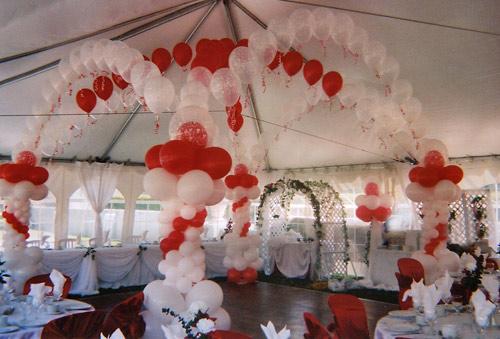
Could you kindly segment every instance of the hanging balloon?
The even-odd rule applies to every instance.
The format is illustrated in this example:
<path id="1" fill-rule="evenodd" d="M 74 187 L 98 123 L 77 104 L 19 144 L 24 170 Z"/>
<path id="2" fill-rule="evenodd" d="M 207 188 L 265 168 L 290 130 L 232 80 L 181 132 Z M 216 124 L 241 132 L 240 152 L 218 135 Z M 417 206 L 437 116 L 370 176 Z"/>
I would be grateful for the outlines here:
<path id="1" fill-rule="evenodd" d="M 210 87 L 210 82 L 212 78 L 212 73 L 205 67 L 195 67 L 190 70 L 187 77 L 187 82 L 198 82 L 208 88 Z"/>
<path id="2" fill-rule="evenodd" d="M 278 19 L 271 19 L 268 26 L 268 30 L 274 34 L 277 40 L 278 44 L 278 48 L 282 51 L 288 51 L 290 48 L 294 39 L 293 31 L 290 22 L 288 18 L 280 18 Z"/>
<path id="3" fill-rule="evenodd" d="M 199 55 L 205 55 L 210 53 L 210 40 L 205 38 L 203 38 L 198 41 L 196 45 L 196 53 Z"/>
<path id="4" fill-rule="evenodd" d="M 192 50 L 190 46 L 186 43 L 185 42 L 181 42 L 177 44 L 176 44 L 173 50 L 173 57 L 175 61 L 179 66 L 183 67 L 187 65 L 191 60 L 192 56 Z"/>
<path id="5" fill-rule="evenodd" d="M 196 160 L 196 168 L 208 173 L 212 179 L 219 179 L 223 177 L 230 171 L 232 163 L 231 157 L 227 151 L 222 148 L 216 147 L 209 147 L 201 150 L 198 154 Z"/>
<path id="6" fill-rule="evenodd" d="M 170 80 L 164 77 L 160 76 L 149 77 L 145 82 L 144 89 L 144 98 L 146 103 L 151 111 L 157 114 L 167 111 L 170 107 L 174 99 L 175 95 L 175 89 L 173 85 Z"/>
<path id="7" fill-rule="evenodd" d="M 303 62 L 303 58 L 301 54 L 299 52 L 295 51 L 290 51 L 284 55 L 282 59 L 283 67 L 288 75 L 292 76 L 299 72 L 302 67 Z"/>
<path id="8" fill-rule="evenodd" d="M 283 53 L 279 51 L 278 50 L 272 62 L 268 65 L 266 66 L 271 70 L 273 70 L 277 68 L 281 62 L 283 57 Z"/>
<path id="9" fill-rule="evenodd" d="M 256 54 L 248 47 L 238 47 L 233 50 L 229 56 L 229 66 L 231 70 L 236 74 L 243 83 L 251 83 L 252 79 L 259 73 L 260 67 L 258 59 Z"/>
<path id="10" fill-rule="evenodd" d="M 226 107 L 226 113 L 229 114 L 241 114 L 242 112 L 242 106 L 240 101 L 239 100 L 236 104 L 230 107 Z"/>
<path id="11" fill-rule="evenodd" d="M 275 36 L 270 32 L 266 30 L 259 30 L 251 34 L 248 40 L 249 48 L 254 52 L 258 59 L 263 65 L 267 65 L 272 62 L 276 54 L 277 50 L 277 42 Z"/>
<path id="12" fill-rule="evenodd" d="M 96 95 L 103 100 L 106 100 L 110 98 L 113 92 L 113 83 L 108 77 L 104 76 L 99 76 L 94 80 L 93 84 L 93 88 Z"/>
<path id="13" fill-rule="evenodd" d="M 197 146 L 189 142 L 180 140 L 171 140 L 163 145 L 160 151 L 160 162 L 162 167 L 171 173 L 180 175 L 185 173 L 193 169 L 195 164 Z"/>
<path id="14" fill-rule="evenodd" d="M 342 88 L 343 81 L 342 77 L 338 72 L 332 71 L 327 73 L 323 76 L 322 85 L 324 90 L 328 97 L 331 97 L 337 94 Z"/>
<path id="15" fill-rule="evenodd" d="M 15 157 L 15 162 L 19 164 L 25 164 L 31 166 L 35 166 L 37 162 L 37 158 L 33 152 L 29 151 L 20 151 Z"/>
<path id="16" fill-rule="evenodd" d="M 227 117 L 227 124 L 230 129 L 234 132 L 237 133 L 241 128 L 243 126 L 244 120 L 243 116 L 241 114 L 234 111 L 230 111 Z"/>
<path id="17" fill-rule="evenodd" d="M 311 86 L 318 82 L 321 78 L 323 74 L 323 67 L 321 63 L 317 60 L 309 60 L 304 66 L 303 71 L 304 77 L 307 83 Z"/>
<path id="18" fill-rule="evenodd" d="M 186 122 L 179 126 L 176 138 L 180 140 L 189 142 L 197 146 L 201 147 L 205 147 L 208 142 L 208 135 L 206 130 L 201 123 L 192 121 Z"/>
<path id="19" fill-rule="evenodd" d="M 240 89 L 241 85 L 239 80 L 237 76 L 231 70 L 226 68 L 222 68 L 215 72 L 210 83 L 210 88 L 213 95 L 217 100 L 226 106 L 233 106 L 239 100 L 240 96 Z"/>
<path id="20" fill-rule="evenodd" d="M 148 169 L 160 168 L 161 167 L 160 158 L 160 151 L 163 145 L 159 144 L 161 145 L 156 145 L 150 148 L 147 152 L 145 156 L 145 163 Z"/>
<path id="21" fill-rule="evenodd" d="M 294 33 L 294 44 L 299 45 L 306 43 L 311 39 L 313 32 L 312 33 L 313 20 L 312 13 L 307 9 L 303 8 L 299 8 L 292 12 L 289 18 L 292 30 Z"/>
<path id="22" fill-rule="evenodd" d="M 171 62 L 171 56 L 168 50 L 164 48 L 158 48 L 153 51 L 151 59 L 153 63 L 157 66 L 161 73 L 162 73 L 170 66 Z"/>
<path id="23" fill-rule="evenodd" d="M 81 109 L 87 113 L 89 113 L 95 108 L 97 100 L 95 94 L 92 90 L 87 88 L 83 88 L 78 91 L 76 95 L 76 100 L 77 104 Z"/>
<path id="24" fill-rule="evenodd" d="M 124 80 L 119 74 L 112 73 L 112 77 L 113 81 L 119 88 L 123 90 L 129 86 L 129 83 Z"/>

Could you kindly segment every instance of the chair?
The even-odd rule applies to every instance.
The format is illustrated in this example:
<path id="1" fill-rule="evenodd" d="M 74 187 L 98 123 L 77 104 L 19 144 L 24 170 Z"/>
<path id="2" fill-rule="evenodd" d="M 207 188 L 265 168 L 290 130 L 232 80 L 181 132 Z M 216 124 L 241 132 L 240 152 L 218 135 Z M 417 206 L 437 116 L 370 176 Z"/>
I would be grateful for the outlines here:
<path id="1" fill-rule="evenodd" d="M 369 333 L 365 308 L 360 299 L 352 295 L 346 294 L 334 294 L 329 296 L 328 300 L 328 304 L 334 318 L 336 324 L 335 329 L 339 339 L 364 339 L 369 338 Z"/>
<path id="2" fill-rule="evenodd" d="M 26 241 L 26 246 L 29 247 L 38 247 L 40 248 L 42 243 L 41 240 L 29 240 L 31 241 Z"/>
<path id="3" fill-rule="evenodd" d="M 58 242 L 58 248 L 60 249 L 64 249 L 73 248 L 76 246 L 77 240 L 78 239 L 65 238 L 67 239 L 60 239 Z"/>
<path id="4" fill-rule="evenodd" d="M 208 336 L 211 339 L 251 339 L 252 337 L 245 334 L 233 331 L 225 330 L 217 330 L 209 333 Z"/>
<path id="5" fill-rule="evenodd" d="M 43 237 L 42 235 L 41 243 L 40 247 L 43 248 L 50 248 L 50 243 L 49 245 L 48 239 L 52 236 L 48 235 L 44 235 Z"/>
<path id="6" fill-rule="evenodd" d="M 102 324 L 106 316 L 105 311 L 93 311 L 91 312 L 87 312 L 74 314 L 62 317 L 51 321 L 44 326 L 41 335 L 41 339 L 67 339 L 100 338 Z"/>
<path id="7" fill-rule="evenodd" d="M 303 316 L 306 326 L 308 332 L 303 334 L 305 339 L 332 339 L 333 337 L 329 332 L 320 322 L 314 315 L 308 312 L 304 312 Z"/>
<path id="8" fill-rule="evenodd" d="M 407 301 L 402 301 L 404 293 L 411 288 L 411 284 L 413 281 L 412 277 L 405 276 L 399 273 L 400 272 L 395 272 L 395 275 L 398 282 L 399 288 L 398 300 L 399 304 L 401 310 L 406 310 L 412 307 L 413 305 L 412 299 L 413 298 L 409 297 L 405 300 Z"/>
<path id="9" fill-rule="evenodd" d="M 142 291 L 123 301 L 114 307 L 105 318 L 102 328 L 102 332 L 105 336 L 109 336 L 119 327 L 126 338 L 141 338 L 144 334 L 146 325 L 141 315 L 140 314 L 144 299 L 144 295 Z"/>
<path id="10" fill-rule="evenodd" d="M 23 294 L 25 295 L 29 294 L 31 286 L 31 284 L 41 283 L 45 283 L 46 287 L 47 286 L 53 287 L 53 283 L 50 279 L 50 275 L 48 274 L 42 274 L 44 275 L 39 275 L 29 278 L 25 283 L 23 289 Z M 71 288 L 72 284 L 72 280 L 69 276 L 63 275 L 66 279 L 66 280 L 63 287 L 63 292 L 62 297 L 65 298 L 67 297 Z M 52 295 L 52 292 L 50 292 L 49 295 Z"/>
<path id="11" fill-rule="evenodd" d="M 141 242 L 145 242 L 147 239 L 147 235 L 149 232 L 150 231 L 146 230 L 142 233 L 141 238 Z"/>
<path id="12" fill-rule="evenodd" d="M 140 244 L 142 241 L 142 235 L 133 235 L 127 238 L 127 243 L 136 244 Z"/>
<path id="13" fill-rule="evenodd" d="M 400 258 L 397 263 L 400 273 L 405 276 L 410 277 L 415 281 L 419 281 L 424 278 L 425 274 L 424 273 L 424 269 L 421 263 L 418 261 L 414 259 L 410 258 Z"/>

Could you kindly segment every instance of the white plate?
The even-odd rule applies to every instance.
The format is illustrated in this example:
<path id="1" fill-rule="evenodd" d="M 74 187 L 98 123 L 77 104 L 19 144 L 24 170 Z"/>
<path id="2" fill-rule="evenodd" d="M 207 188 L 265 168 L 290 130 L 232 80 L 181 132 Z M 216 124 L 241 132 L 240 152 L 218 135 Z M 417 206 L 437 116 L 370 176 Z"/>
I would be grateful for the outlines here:
<path id="1" fill-rule="evenodd" d="M 51 315 L 59 315 L 64 313 L 63 311 L 59 310 L 54 312 L 47 311 L 46 314 Z"/>
<path id="2" fill-rule="evenodd" d="M 41 327 L 45 326 L 48 322 L 50 320 L 46 319 L 29 319 L 31 320 L 26 320 L 22 321 L 20 320 L 15 323 L 21 327 L 27 328 L 34 327 Z"/>
<path id="3" fill-rule="evenodd" d="M 17 331 L 20 328 L 17 326 L 7 326 L 3 327 L 0 327 L 0 334 L 7 333 L 9 333 Z"/>
<path id="4" fill-rule="evenodd" d="M 409 323 L 397 323 L 390 326 L 389 331 L 394 333 L 398 333 L 400 334 L 418 332 L 420 329 L 418 325 Z"/>
<path id="5" fill-rule="evenodd" d="M 415 311 L 411 310 L 393 310 L 388 313 L 391 317 L 407 319 L 410 318 L 414 318 L 416 315 Z"/>
<path id="6" fill-rule="evenodd" d="M 66 310 L 70 311 L 81 310 L 87 310 L 92 308 L 92 306 L 88 304 L 84 303 L 78 303 L 74 302 L 76 303 L 72 303 L 63 306 Z"/>

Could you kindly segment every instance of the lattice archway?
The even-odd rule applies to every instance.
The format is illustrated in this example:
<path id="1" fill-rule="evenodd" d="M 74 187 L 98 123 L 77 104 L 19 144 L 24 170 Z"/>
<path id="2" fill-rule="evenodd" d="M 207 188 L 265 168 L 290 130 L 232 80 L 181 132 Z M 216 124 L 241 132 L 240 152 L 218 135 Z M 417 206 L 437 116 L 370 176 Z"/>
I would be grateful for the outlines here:
<path id="1" fill-rule="evenodd" d="M 316 262 L 311 263 L 314 267 L 314 278 L 324 279 L 334 275 L 347 275 L 348 251 L 347 230 L 343 203 L 338 193 L 327 183 L 320 181 L 303 181 L 283 178 L 273 183 L 266 185 L 260 198 L 257 216 L 257 225 L 261 230 L 263 242 L 262 247 L 262 255 L 264 259 L 264 271 L 269 274 L 272 270 L 269 253 L 269 240 L 286 232 L 287 224 L 287 215 L 291 202 L 296 194 L 303 194 L 311 205 L 314 216 L 313 226 L 315 230 L 316 237 L 315 242 Z"/>

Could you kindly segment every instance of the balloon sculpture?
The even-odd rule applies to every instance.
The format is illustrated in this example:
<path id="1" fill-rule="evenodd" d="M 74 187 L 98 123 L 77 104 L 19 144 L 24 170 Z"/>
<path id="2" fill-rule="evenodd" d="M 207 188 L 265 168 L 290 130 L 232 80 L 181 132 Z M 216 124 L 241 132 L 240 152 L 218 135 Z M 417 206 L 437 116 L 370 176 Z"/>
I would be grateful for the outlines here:
<path id="1" fill-rule="evenodd" d="M 421 241 L 424 246 L 423 250 L 414 253 L 413 257 L 421 262 L 424 267 L 426 278 L 426 283 L 431 283 L 445 271 L 456 272 L 460 269 L 459 256 L 447 249 L 449 209 L 449 204 L 459 199 L 461 195 L 461 190 L 457 184 L 463 179 L 463 172 L 461 168 L 455 165 L 447 165 L 447 150 L 442 142 L 434 139 L 424 139 L 420 147 L 420 165 L 413 167 L 409 173 L 410 184 L 406 188 L 406 193 L 409 199 L 415 202 L 422 202 L 423 219 Z"/>
<path id="2" fill-rule="evenodd" d="M 356 205 L 358 206 L 356 210 L 356 216 L 363 221 L 367 222 L 371 222 L 371 226 L 370 248 L 376 248 L 381 245 L 382 239 L 382 228 L 384 222 L 388 219 L 392 212 L 391 207 L 393 204 L 393 198 L 388 194 L 381 194 L 377 183 L 373 182 L 368 182 L 364 187 L 365 194 L 357 196 L 355 200 Z"/>
<path id="3" fill-rule="evenodd" d="M 5 266 L 14 280 L 16 292 L 21 292 L 25 280 L 36 274 L 40 267 L 43 254 L 39 247 L 26 247 L 26 241 L 29 237 L 30 205 L 30 200 L 42 200 L 48 195 L 48 188 L 44 184 L 47 180 L 49 175 L 46 169 L 38 166 L 40 158 L 33 151 L 23 150 L 18 152 L 14 151 L 13 158 L 14 162 L 0 165 L 0 196 L 5 198 L 5 209 L 2 214 L 6 222 L 3 240 Z"/>
<path id="4" fill-rule="evenodd" d="M 224 237 L 224 242 L 226 246 L 226 255 L 223 262 L 224 266 L 228 269 L 227 275 L 228 281 L 240 284 L 255 282 L 257 278 L 257 271 L 262 265 L 262 260 L 259 256 L 260 237 L 256 234 L 253 235 L 249 234 L 250 222 L 250 200 L 258 198 L 260 194 L 257 177 L 248 173 L 248 169 L 244 164 L 240 164 L 235 167 L 235 175 L 229 175 L 225 178 L 225 182 L 228 189 L 226 193 L 227 198 L 234 201 L 232 205 L 233 231 Z"/>

